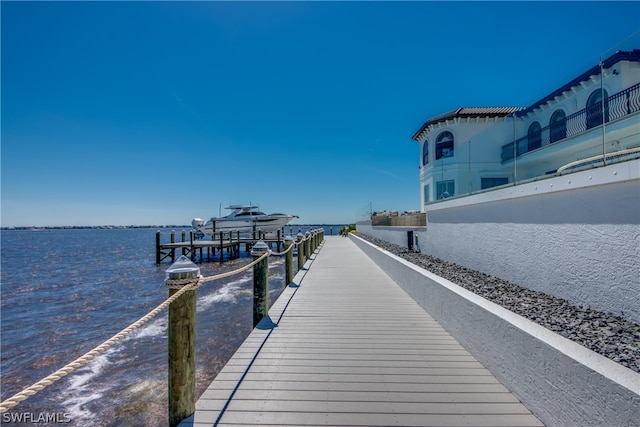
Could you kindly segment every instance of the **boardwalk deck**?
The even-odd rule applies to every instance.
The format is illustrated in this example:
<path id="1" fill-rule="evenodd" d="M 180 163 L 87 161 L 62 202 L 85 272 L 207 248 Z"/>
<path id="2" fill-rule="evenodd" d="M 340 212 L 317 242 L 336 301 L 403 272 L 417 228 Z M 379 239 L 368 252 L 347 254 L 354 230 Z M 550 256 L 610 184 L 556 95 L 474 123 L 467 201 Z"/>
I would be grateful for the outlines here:
<path id="1" fill-rule="evenodd" d="M 251 334 L 197 402 L 195 415 L 182 422 L 181 426 L 241 425 L 304 426 L 320 425 L 351 426 L 460 426 L 542 426 L 541 422 L 402 290 L 376 265 L 347 238 L 327 237 L 323 246 L 306 264 L 307 269 L 300 272 L 271 309 L 268 317 Z"/>

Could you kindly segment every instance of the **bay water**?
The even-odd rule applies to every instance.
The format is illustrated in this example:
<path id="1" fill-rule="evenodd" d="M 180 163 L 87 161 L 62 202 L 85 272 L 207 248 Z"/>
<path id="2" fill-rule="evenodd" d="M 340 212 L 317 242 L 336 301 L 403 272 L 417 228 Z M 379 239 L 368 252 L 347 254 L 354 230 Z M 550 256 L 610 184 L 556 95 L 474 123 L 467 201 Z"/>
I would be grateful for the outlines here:
<path id="1" fill-rule="evenodd" d="M 5 400 L 82 355 L 145 315 L 168 297 L 168 290 L 164 284 L 165 272 L 172 262 L 155 265 L 155 228 L 127 228 L 123 229 L 75 229 L 3 230 L 1 234 L 0 319 L 1 323 L 0 348 L 1 399 Z M 4 413 L 0 420 L 5 426 L 48 416 L 75 426 L 167 426 L 167 310 L 82 367 Z M 196 396 L 200 395 L 252 330 L 252 268 L 231 277 L 205 283 L 197 290 Z M 269 260 L 269 301 L 274 302 L 284 288 L 284 257 L 271 256 Z M 198 264 L 204 277 L 238 269 L 252 261 L 243 248 L 240 259 Z M 285 232 L 305 232 L 309 227 L 286 227 Z M 162 230 L 163 242 L 168 241 L 169 229 Z M 336 234 L 341 226 L 331 226 Z M 298 264 L 294 261 L 294 274 Z"/>

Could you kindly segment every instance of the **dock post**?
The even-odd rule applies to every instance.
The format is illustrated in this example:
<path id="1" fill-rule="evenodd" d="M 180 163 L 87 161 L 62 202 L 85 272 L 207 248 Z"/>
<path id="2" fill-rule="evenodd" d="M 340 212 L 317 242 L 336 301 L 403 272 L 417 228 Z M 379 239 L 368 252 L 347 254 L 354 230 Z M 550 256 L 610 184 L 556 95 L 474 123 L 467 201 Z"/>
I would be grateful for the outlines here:
<path id="1" fill-rule="evenodd" d="M 311 252 L 313 253 L 317 249 L 317 245 L 318 231 L 314 229 L 313 231 L 312 229 L 312 245 Z"/>
<path id="2" fill-rule="evenodd" d="M 284 239 L 284 250 L 286 251 L 285 258 L 285 287 L 291 283 L 293 279 L 293 248 L 291 248 L 292 243 L 293 245 L 294 240 L 291 235 L 287 235 Z"/>
<path id="3" fill-rule="evenodd" d="M 283 230 L 279 229 L 277 231 L 277 237 L 276 250 L 279 251 L 281 250 L 282 240 L 282 231 Z"/>
<path id="4" fill-rule="evenodd" d="M 194 244 L 193 245 L 194 236 L 194 232 L 192 231 L 191 230 L 189 234 L 190 238 L 190 257 L 192 262 L 195 261 Z"/>
<path id="5" fill-rule="evenodd" d="M 264 257 L 260 262 L 256 263 L 253 267 L 253 327 L 255 328 L 262 318 L 268 314 L 268 257 Z M 260 240 L 251 248 L 251 254 L 255 260 L 269 252 L 269 247 L 264 241 Z"/>
<path id="6" fill-rule="evenodd" d="M 196 289 L 185 291 L 185 293 L 169 305 L 168 322 L 168 406 L 169 426 L 174 427 L 195 412 L 195 405 L 196 329 Z M 181 256 L 166 272 L 165 282 L 169 288 L 169 295 L 172 295 L 185 286 L 197 283 L 200 275 L 200 269 L 185 256 Z"/>
<path id="7" fill-rule="evenodd" d="M 175 262 L 175 247 L 172 246 L 171 251 L 171 259 L 172 263 Z M 170 241 L 171 243 L 175 243 L 175 230 L 172 230 L 170 236 Z"/>
<path id="8" fill-rule="evenodd" d="M 300 231 L 297 235 L 298 255 L 297 254 L 298 267 L 298 271 L 302 271 L 304 264 L 304 245 L 305 247 L 304 240 L 304 236 Z"/>
<path id="9" fill-rule="evenodd" d="M 305 234 L 305 239 L 306 237 L 305 244 L 305 258 L 308 259 L 310 258 L 312 253 L 311 248 L 311 235 L 310 231 L 307 231 Z"/>
<path id="10" fill-rule="evenodd" d="M 161 259 L 160 240 L 160 233 L 159 229 L 156 233 L 156 264 L 160 264 L 161 263 Z"/>
<path id="11" fill-rule="evenodd" d="M 224 260 L 224 248 L 223 233 L 221 229 L 219 236 L 220 236 L 219 242 L 220 244 L 219 250 L 220 256 L 220 263 L 222 264 Z"/>

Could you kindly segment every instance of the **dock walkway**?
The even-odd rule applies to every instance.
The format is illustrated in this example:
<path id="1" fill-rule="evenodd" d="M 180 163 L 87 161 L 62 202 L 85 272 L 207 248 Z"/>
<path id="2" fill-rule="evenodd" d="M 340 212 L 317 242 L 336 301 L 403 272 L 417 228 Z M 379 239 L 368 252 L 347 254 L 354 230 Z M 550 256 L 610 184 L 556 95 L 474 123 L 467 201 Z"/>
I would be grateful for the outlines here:
<path id="1" fill-rule="evenodd" d="M 395 426 L 542 426 L 541 422 L 523 405 L 348 238 L 329 236 L 272 307 L 267 318 L 253 331 L 197 402 L 195 414 L 182 422 L 180 426 L 245 425 L 284 426 Z"/>

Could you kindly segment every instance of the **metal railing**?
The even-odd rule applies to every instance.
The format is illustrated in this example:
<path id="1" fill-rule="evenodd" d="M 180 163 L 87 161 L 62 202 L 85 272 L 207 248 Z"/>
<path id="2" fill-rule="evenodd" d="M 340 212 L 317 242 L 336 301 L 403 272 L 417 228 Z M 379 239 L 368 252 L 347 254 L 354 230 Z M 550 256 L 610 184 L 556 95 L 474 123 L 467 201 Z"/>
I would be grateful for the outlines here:
<path id="1" fill-rule="evenodd" d="M 501 159 L 503 163 L 514 159 L 514 152 L 518 156 L 581 134 L 603 124 L 603 110 L 602 103 L 598 102 L 559 121 L 543 128 L 539 131 L 520 138 L 502 147 Z M 614 121 L 640 111 L 640 83 L 609 97 L 604 102 L 604 122 L 606 123 Z"/>
<path id="2" fill-rule="evenodd" d="M 567 164 L 559 168 L 555 173 L 559 175 L 563 173 L 564 171 L 574 169 L 591 166 L 601 163 L 605 159 L 614 159 L 614 160 L 623 158 L 627 156 L 632 156 L 640 153 L 640 148 L 635 148 L 613 152 L 605 155 L 602 154 L 584 159 L 578 160 Z"/>

